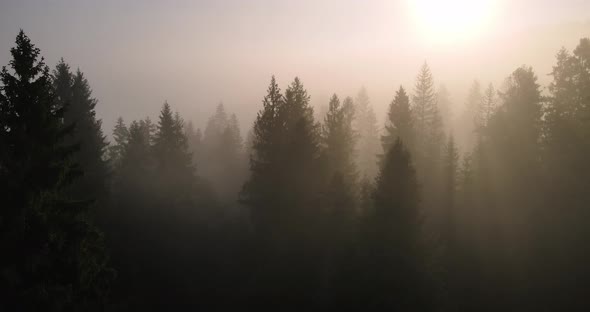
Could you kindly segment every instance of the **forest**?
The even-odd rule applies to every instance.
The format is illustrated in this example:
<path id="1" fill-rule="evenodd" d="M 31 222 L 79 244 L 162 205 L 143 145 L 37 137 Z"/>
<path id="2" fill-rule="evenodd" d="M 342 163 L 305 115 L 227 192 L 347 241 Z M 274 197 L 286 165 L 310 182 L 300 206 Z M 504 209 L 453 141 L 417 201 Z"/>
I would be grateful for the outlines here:
<path id="1" fill-rule="evenodd" d="M 332 96 L 324 109 L 314 109 L 303 81 L 296 77 L 284 87 L 272 76 L 252 125 L 241 125 L 237 116 L 220 103 L 206 124 L 194 125 L 194 116 L 180 116 L 173 103 L 163 102 L 157 119 L 117 120 L 113 129 L 105 129 L 95 110 L 101 103 L 94 97 L 88 77 L 79 69 L 72 69 L 64 58 L 52 67 L 45 63 L 42 52 L 21 29 L 10 51 L 11 59 L 0 72 L 0 311 L 160 311 L 193 310 L 216 311 L 305 311 L 345 309 L 367 311 L 589 311 L 590 307 L 590 100 L 590 39 L 582 38 L 572 52 L 558 46 L 549 84 L 541 87 L 534 68 L 524 65 L 507 74 L 503 85 L 472 83 L 460 118 L 461 128 L 451 127 L 448 92 L 436 82 L 427 62 L 417 69 L 413 85 L 396 86 L 386 116 L 376 116 L 367 89 Z"/>

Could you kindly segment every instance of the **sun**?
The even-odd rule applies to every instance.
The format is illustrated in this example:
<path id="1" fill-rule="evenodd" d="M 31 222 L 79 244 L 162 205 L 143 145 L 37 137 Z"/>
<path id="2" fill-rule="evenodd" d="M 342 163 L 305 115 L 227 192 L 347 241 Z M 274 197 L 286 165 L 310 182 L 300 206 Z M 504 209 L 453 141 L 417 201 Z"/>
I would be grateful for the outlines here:
<path id="1" fill-rule="evenodd" d="M 418 31 L 430 41 L 448 43 L 452 43 L 472 39 L 480 35 L 489 28 L 496 8 L 497 0 L 408 0 Z"/>

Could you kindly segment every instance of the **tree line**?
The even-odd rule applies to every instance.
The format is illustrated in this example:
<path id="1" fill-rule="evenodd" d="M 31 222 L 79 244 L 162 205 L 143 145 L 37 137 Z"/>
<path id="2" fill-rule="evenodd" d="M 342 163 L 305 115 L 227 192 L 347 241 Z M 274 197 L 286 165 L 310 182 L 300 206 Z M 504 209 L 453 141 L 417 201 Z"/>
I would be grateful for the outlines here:
<path id="1" fill-rule="evenodd" d="M 109 143 L 94 110 L 98 103 L 82 70 L 73 71 L 63 59 L 51 71 L 30 39 L 21 30 L 11 51 L 12 59 L 0 74 L 0 247 L 0 310 L 91 311 L 95 310 L 244 309 L 307 310 L 346 308 L 369 310 L 427 311 L 584 310 L 590 306 L 585 292 L 590 281 L 589 219 L 590 155 L 590 39 L 582 38 L 574 51 L 560 50 L 545 93 L 531 67 L 521 66 L 511 73 L 499 89 L 474 82 L 468 93 L 465 112 L 453 119 L 449 92 L 441 85 L 438 89 L 426 62 L 419 70 L 414 87 L 400 86 L 393 96 L 383 126 L 379 126 L 366 89 L 361 89 L 355 98 L 332 96 L 321 114 L 315 112 L 303 82 L 297 77 L 282 90 L 273 75 L 251 129 L 243 139 L 237 117 L 219 104 L 202 131 L 164 102 L 156 122 L 148 118 L 127 122 L 118 118 Z"/>

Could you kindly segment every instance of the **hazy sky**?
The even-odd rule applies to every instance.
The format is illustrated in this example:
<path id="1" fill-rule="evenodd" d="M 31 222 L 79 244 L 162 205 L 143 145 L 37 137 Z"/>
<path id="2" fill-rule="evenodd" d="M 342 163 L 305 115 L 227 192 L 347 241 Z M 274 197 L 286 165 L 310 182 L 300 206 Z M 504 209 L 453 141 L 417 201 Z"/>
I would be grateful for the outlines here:
<path id="1" fill-rule="evenodd" d="M 61 56 L 74 68 L 79 67 L 86 75 L 99 101 L 97 111 L 109 135 L 116 116 L 121 115 L 127 120 L 148 116 L 155 117 L 165 99 L 186 118 L 194 120 L 200 128 L 221 100 L 230 111 L 235 111 L 246 129 L 259 109 L 271 75 L 275 74 L 282 88 L 298 75 L 308 89 L 315 107 L 326 104 L 331 94 L 354 95 L 361 85 L 366 86 L 382 123 L 385 109 L 400 83 L 412 90 L 414 77 L 425 59 L 430 64 L 437 84 L 444 81 L 458 107 L 463 104 L 466 86 L 474 79 L 498 84 L 518 66 L 526 63 L 533 66 L 542 82 L 546 82 L 557 51 L 562 45 L 572 50 L 581 36 L 590 36 L 590 0 L 495 0 L 487 26 L 473 31 L 470 37 L 455 41 L 446 41 L 424 33 L 419 14 L 409 0 L 373 0 L 369 1 L 335 0 L 251 0 L 170 1 L 126 0 L 50 1 L 0 0 L 0 65 L 9 62 L 9 50 L 19 29 L 23 28 L 42 52 L 51 68 Z M 449 18 L 438 16 L 437 23 L 447 23 Z"/>

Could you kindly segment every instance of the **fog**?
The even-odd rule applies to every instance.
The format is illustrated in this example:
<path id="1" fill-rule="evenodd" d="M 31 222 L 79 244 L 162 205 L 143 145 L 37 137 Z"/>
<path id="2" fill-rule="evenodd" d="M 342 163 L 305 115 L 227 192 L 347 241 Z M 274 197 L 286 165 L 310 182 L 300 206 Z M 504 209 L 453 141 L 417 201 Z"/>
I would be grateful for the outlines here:
<path id="1" fill-rule="evenodd" d="M 0 242 L 0 311 L 268 311 L 358 310 L 363 311 L 590 311 L 590 256 L 590 1 L 479 0 L 169 1 L 0 1 Z"/>
<path id="2" fill-rule="evenodd" d="M 55 64 L 62 56 L 73 68 L 80 67 L 92 84 L 94 95 L 100 102 L 97 112 L 106 129 L 111 129 L 118 115 L 130 120 L 150 115 L 153 119 L 165 99 L 187 118 L 202 126 L 220 101 L 239 116 L 245 128 L 253 121 L 270 76 L 274 74 L 282 86 L 298 75 L 306 84 L 314 106 L 326 105 L 332 93 L 353 96 L 361 86 L 366 86 L 378 116 L 383 116 L 399 84 L 411 87 L 422 62 L 428 61 L 437 83 L 445 83 L 451 94 L 455 110 L 461 110 L 469 86 L 474 79 L 497 85 L 516 67 L 526 63 L 537 70 L 541 84 L 547 82 L 556 51 L 562 46 L 572 49 L 590 28 L 587 14 L 590 4 L 586 1 L 494 1 L 493 25 L 474 36 L 460 42 L 442 43 L 419 32 L 409 1 L 296 1 L 177 1 L 108 1 L 4 1 L 0 13 L 0 60 L 4 65 L 10 57 L 8 48 L 18 30 L 22 27 L 44 52 L 48 64 Z"/>

